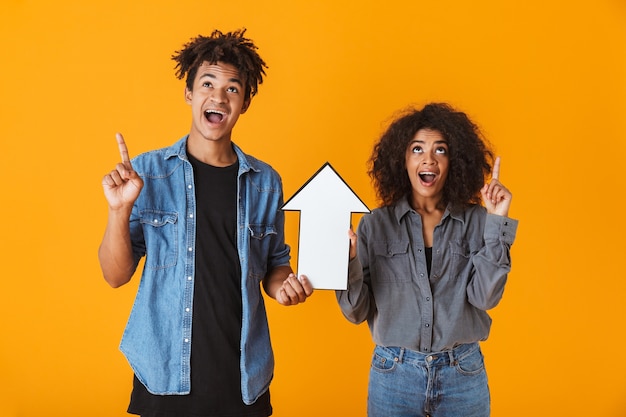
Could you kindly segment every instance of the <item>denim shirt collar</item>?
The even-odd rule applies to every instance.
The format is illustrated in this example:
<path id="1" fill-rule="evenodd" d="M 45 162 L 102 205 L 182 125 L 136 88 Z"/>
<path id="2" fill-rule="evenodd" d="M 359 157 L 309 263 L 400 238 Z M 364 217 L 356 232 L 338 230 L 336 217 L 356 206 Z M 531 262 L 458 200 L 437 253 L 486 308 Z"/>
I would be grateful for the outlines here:
<path id="1" fill-rule="evenodd" d="M 393 211 L 399 224 L 401 222 L 404 216 L 410 212 L 415 212 L 415 210 L 410 206 L 409 201 L 409 196 L 398 201 L 394 206 Z M 463 215 L 463 211 L 459 206 L 448 203 L 441 220 L 442 222 L 448 217 L 450 217 L 461 222 L 465 222 L 465 219 Z"/>
<path id="2" fill-rule="evenodd" d="M 187 143 L 189 135 L 186 135 L 166 150 L 164 155 L 164 159 L 168 159 L 172 157 L 177 157 L 185 161 L 188 161 L 187 152 Z M 239 163 L 239 175 L 252 170 L 259 173 L 261 168 L 256 165 L 256 161 L 249 160 L 244 152 L 233 142 L 231 142 L 233 149 L 237 156 Z"/>

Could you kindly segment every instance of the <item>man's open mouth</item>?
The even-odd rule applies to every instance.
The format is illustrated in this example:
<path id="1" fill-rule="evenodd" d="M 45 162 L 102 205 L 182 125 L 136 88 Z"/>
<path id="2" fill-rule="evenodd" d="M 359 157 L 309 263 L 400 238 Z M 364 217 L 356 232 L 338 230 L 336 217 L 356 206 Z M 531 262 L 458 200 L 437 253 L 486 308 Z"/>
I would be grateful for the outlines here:
<path id="1" fill-rule="evenodd" d="M 225 113 L 214 110 L 208 110 L 204 112 L 205 118 L 211 123 L 219 123 L 224 119 Z"/>

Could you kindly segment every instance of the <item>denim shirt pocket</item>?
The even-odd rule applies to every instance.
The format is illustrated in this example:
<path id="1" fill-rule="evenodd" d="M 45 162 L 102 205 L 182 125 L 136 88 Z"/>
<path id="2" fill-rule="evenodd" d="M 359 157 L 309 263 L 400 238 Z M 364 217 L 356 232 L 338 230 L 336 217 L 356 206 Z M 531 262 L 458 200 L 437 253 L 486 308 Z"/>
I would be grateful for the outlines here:
<path id="1" fill-rule="evenodd" d="M 176 265 L 178 252 L 178 233 L 177 229 L 178 223 L 178 213 L 146 209 L 140 211 L 140 221 L 142 225 L 147 252 L 145 267 L 152 269 L 159 269 L 171 267 Z"/>
<path id="2" fill-rule="evenodd" d="M 449 242 L 450 257 L 448 258 L 448 262 L 450 262 L 449 269 L 452 273 L 451 277 L 455 279 L 461 274 L 468 265 L 470 261 L 471 257 L 471 251 L 469 243 L 465 241 L 459 241 L 453 240 Z"/>
<path id="3" fill-rule="evenodd" d="M 411 273 L 409 251 L 409 240 L 402 240 L 400 241 L 377 241 L 372 243 L 372 249 L 375 255 L 375 268 L 377 280 L 381 282 L 411 282 Z"/>
<path id="4" fill-rule="evenodd" d="M 267 262 L 270 250 L 272 237 L 277 235 L 274 225 L 258 224 L 249 224 L 248 229 L 250 233 L 249 256 L 248 256 L 250 272 L 261 279 L 265 276 L 266 272 Z"/>

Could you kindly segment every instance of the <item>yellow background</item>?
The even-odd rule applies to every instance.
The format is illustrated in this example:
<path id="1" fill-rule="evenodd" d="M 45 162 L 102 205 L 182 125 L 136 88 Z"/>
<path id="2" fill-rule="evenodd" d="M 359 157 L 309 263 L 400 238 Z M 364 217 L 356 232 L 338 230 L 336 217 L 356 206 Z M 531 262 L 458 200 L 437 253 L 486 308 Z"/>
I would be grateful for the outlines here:
<path id="1" fill-rule="evenodd" d="M 0 314 L 0 416 L 124 416 L 131 385 L 131 370 L 117 348 L 139 280 L 115 291 L 101 279 L 96 253 L 105 223 L 106 205 L 99 181 L 119 160 L 114 134 L 123 131 L 132 154 L 171 144 L 190 129 L 190 112 L 183 99 L 183 81 L 176 80 L 170 55 L 192 37 L 219 28 L 225 31 L 245 27 L 269 66 L 265 83 L 235 130 L 234 139 L 245 151 L 271 163 L 282 175 L 287 199 L 327 160 L 371 208 L 377 205 L 364 169 L 372 144 L 394 112 L 414 102 L 447 101 L 465 111 L 479 123 L 502 157 L 501 179 L 513 192 L 512 216 L 521 220 L 504 301 L 492 312 L 494 323 L 490 339 L 483 344 L 490 379 L 493 416 L 626 416 L 626 284 L 624 269 L 626 227 L 623 214 L 626 125 L 626 5 L 622 0 L 434 1 L 256 1 L 2 0 L 0 7 L 0 165 L 1 169 Z M 306 304 L 286 309 L 270 302 L 268 312 L 277 362 L 272 392 L 275 416 L 364 416 L 371 343 L 367 327 L 350 325 L 341 315 L 331 291 L 318 291 Z M 287 238 L 297 255 L 297 213 L 287 213 Z"/>

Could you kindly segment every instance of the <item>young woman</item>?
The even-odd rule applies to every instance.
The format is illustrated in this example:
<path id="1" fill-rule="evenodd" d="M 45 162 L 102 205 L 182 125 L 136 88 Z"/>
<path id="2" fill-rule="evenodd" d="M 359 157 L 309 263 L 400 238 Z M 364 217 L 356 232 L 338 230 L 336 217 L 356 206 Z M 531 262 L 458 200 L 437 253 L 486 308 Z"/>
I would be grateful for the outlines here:
<path id="1" fill-rule="evenodd" d="M 411 110 L 394 121 L 374 147 L 368 169 L 382 206 L 362 218 L 356 234 L 350 231 L 351 247 L 348 290 L 336 292 L 344 316 L 353 323 L 367 321 L 376 345 L 371 366 L 368 393 L 368 416 L 377 416 L 460 416 L 469 417 L 488 416 L 490 412 L 490 396 L 482 354 L 478 343 L 488 337 L 491 321 L 487 311 L 500 302 L 511 265 L 510 248 L 516 235 L 517 221 L 508 217 L 512 194 L 499 180 L 500 161 L 496 159 L 492 169 L 493 155 L 476 125 L 464 114 L 445 104 L 429 104 L 420 110 Z"/>

